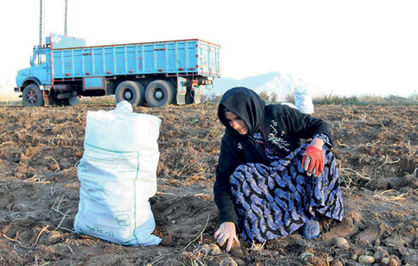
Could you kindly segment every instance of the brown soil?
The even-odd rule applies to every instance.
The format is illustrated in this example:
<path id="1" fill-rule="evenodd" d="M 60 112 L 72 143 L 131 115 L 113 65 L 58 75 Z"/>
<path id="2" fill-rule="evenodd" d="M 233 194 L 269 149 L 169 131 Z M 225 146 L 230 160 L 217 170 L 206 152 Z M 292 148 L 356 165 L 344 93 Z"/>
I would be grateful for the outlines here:
<path id="1" fill-rule="evenodd" d="M 157 225 L 155 234 L 163 237 L 162 245 L 147 247 L 126 247 L 90 237 L 76 234 L 72 230 L 79 200 L 79 182 L 77 176 L 77 165 L 82 156 L 86 110 L 113 109 L 114 105 L 99 105 L 82 104 L 74 107 L 46 107 L 40 108 L 0 107 L 0 265 L 228 265 L 301 265 L 310 263 L 316 265 L 357 265 L 361 255 L 375 256 L 377 264 L 390 263 L 394 265 L 418 265 L 418 208 L 417 153 L 418 141 L 418 106 L 349 106 L 335 105 L 317 106 L 315 115 L 329 122 L 334 134 L 334 150 L 338 160 L 344 187 L 346 218 L 342 223 L 323 221 L 322 226 L 322 236 L 315 240 L 305 240 L 298 234 L 265 243 L 262 247 L 243 243 L 241 248 L 228 253 L 214 245 L 213 234 L 218 225 L 217 211 L 213 201 L 212 188 L 223 129 L 216 117 L 216 106 L 208 104 L 183 106 L 171 106 L 159 109 L 136 107 L 135 112 L 149 113 L 162 118 L 159 142 L 161 155 L 158 170 L 158 194 L 150 200 Z M 348 247 L 335 245 L 335 237 L 344 237 L 348 242 Z"/>

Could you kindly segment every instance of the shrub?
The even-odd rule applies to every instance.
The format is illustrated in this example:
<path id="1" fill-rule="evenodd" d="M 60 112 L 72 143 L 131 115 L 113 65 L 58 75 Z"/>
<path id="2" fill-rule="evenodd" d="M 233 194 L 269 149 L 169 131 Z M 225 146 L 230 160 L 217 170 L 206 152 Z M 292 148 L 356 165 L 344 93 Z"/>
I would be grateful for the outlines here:
<path id="1" fill-rule="evenodd" d="M 338 96 L 330 94 L 320 97 L 315 97 L 312 102 L 316 105 L 326 104 L 359 105 L 367 105 L 371 104 L 378 105 L 418 105 L 418 99 L 417 95 L 413 95 L 409 97 L 404 97 L 391 95 L 383 97 L 384 96 L 372 96 L 368 95 L 356 96 Z"/>

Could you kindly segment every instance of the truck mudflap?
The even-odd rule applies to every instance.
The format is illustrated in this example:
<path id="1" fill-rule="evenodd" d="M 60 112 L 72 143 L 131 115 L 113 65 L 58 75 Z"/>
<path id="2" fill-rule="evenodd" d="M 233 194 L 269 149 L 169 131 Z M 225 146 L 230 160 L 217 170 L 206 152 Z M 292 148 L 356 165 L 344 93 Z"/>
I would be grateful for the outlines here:
<path id="1" fill-rule="evenodd" d="M 177 80 L 177 91 L 176 100 L 178 105 L 182 105 L 186 104 L 187 83 L 187 79 L 182 77 L 178 77 Z"/>
<path id="2" fill-rule="evenodd" d="M 197 104 L 201 103 L 203 95 L 205 85 L 198 85 L 193 87 L 193 90 L 194 94 L 193 92 L 194 103 Z"/>

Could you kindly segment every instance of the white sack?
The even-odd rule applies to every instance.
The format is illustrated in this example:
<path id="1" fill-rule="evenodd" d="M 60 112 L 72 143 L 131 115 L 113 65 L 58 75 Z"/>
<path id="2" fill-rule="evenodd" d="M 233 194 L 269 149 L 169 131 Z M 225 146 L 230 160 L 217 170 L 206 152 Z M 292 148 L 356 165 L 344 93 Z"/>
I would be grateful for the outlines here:
<path id="1" fill-rule="evenodd" d="M 294 89 L 295 105 L 297 109 L 301 112 L 305 114 L 310 114 L 314 113 L 314 108 L 310 91 L 309 90 L 306 86 L 296 86 Z"/>
<path id="2" fill-rule="evenodd" d="M 113 111 L 88 111 L 87 114 L 83 156 L 78 167 L 78 176 L 81 184 L 80 189 L 80 199 L 78 211 L 75 219 L 74 226 L 76 232 L 89 235 L 109 241 L 125 245 L 158 245 L 161 239 L 151 234 L 155 227 L 155 221 L 148 201 L 157 191 L 156 173 L 159 157 L 158 145 L 157 141 L 159 134 L 160 119 L 152 115 L 132 113 L 132 108 L 128 102 L 122 100 Z"/>

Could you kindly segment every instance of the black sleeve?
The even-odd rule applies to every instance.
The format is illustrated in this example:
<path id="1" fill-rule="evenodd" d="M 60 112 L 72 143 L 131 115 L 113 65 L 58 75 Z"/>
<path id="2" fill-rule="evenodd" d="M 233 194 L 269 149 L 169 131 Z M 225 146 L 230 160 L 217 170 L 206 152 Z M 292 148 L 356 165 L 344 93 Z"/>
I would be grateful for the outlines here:
<path id="1" fill-rule="evenodd" d="M 315 135 L 326 134 L 329 138 L 332 144 L 332 138 L 330 130 L 326 122 L 320 119 L 314 117 L 310 115 L 304 114 L 293 108 L 284 105 L 282 110 L 284 122 L 290 133 L 294 133 L 297 137 L 306 139 L 315 137 Z"/>
<path id="2" fill-rule="evenodd" d="M 226 222 L 233 222 L 236 226 L 237 229 L 239 229 L 237 215 L 235 210 L 233 197 L 231 193 L 231 189 L 229 181 L 230 176 L 238 165 L 240 164 L 240 160 L 238 154 L 238 150 L 236 144 L 231 143 L 231 136 L 226 132 L 222 140 L 221 150 L 218 162 L 216 173 L 216 180 L 214 186 L 214 196 L 215 202 L 218 208 L 221 223 Z"/>

